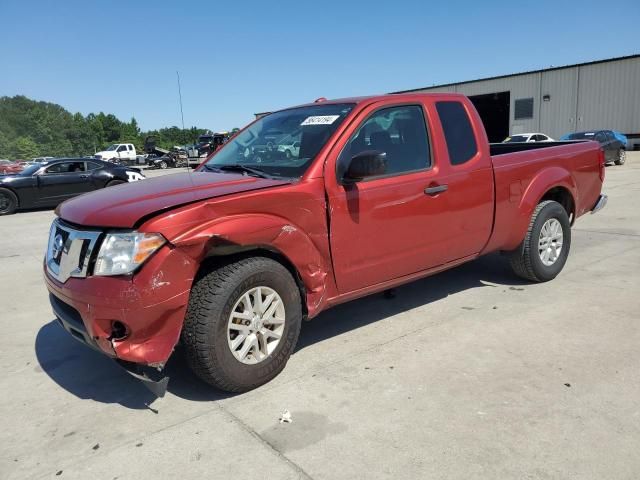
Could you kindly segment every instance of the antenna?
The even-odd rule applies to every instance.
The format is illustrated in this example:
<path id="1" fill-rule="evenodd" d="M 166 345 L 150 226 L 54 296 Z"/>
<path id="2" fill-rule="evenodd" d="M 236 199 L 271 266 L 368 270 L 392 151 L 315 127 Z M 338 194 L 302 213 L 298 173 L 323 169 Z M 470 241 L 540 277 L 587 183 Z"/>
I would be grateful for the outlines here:
<path id="1" fill-rule="evenodd" d="M 178 89 L 181 118 L 182 126 L 183 133 L 185 129 L 184 124 L 184 120 L 183 109 L 181 91 L 181 86 L 179 72 L 177 71 L 176 70 Z M 191 170 L 189 164 L 189 153 L 187 148 L 187 162 L 186 167 L 190 174 Z"/>
<path id="2" fill-rule="evenodd" d="M 179 96 L 180 112 L 181 114 L 182 128 L 184 131 L 184 123 L 183 108 L 182 103 L 181 88 L 179 72 L 177 71 L 176 71 L 178 87 Z"/>

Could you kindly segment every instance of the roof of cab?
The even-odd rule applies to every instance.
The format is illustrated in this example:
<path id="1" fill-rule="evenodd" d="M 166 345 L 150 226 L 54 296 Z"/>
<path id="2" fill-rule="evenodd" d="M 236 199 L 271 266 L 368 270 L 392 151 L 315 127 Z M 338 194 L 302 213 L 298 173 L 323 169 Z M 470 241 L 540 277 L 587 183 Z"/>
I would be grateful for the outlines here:
<path id="1" fill-rule="evenodd" d="M 326 104 L 356 104 L 392 98 L 412 98 L 433 96 L 459 98 L 465 96 L 459 93 L 439 93 L 416 92 L 412 93 L 383 94 L 364 96 L 354 97 L 349 97 L 333 99 L 319 99 L 313 102 L 288 107 L 270 112 L 269 113 L 297 108 Z"/>

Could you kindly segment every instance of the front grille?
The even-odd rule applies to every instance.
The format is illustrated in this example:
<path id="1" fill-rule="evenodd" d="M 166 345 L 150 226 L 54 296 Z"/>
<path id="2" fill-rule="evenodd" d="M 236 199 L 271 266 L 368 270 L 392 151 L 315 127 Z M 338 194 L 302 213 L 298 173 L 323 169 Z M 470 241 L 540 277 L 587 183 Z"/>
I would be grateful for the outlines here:
<path id="1" fill-rule="evenodd" d="M 46 256 L 46 264 L 48 273 L 62 283 L 66 282 L 71 277 L 86 277 L 87 275 L 92 253 L 99 237 L 101 232 L 78 230 L 65 224 L 56 218 L 51 226 L 48 246 Z"/>

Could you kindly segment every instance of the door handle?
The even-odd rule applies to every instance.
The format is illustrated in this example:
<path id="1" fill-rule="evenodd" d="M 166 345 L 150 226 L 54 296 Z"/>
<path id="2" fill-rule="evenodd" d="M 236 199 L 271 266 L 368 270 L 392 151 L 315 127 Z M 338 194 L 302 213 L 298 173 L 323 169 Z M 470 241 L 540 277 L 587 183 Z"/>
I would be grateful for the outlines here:
<path id="1" fill-rule="evenodd" d="M 434 196 L 440 193 L 444 192 L 448 190 L 448 185 L 444 184 L 446 185 L 438 185 L 432 186 L 425 188 L 424 193 L 431 196 Z"/>
<path id="2" fill-rule="evenodd" d="M 82 174 L 81 173 L 80 178 L 87 178 L 90 176 L 86 174 Z"/>

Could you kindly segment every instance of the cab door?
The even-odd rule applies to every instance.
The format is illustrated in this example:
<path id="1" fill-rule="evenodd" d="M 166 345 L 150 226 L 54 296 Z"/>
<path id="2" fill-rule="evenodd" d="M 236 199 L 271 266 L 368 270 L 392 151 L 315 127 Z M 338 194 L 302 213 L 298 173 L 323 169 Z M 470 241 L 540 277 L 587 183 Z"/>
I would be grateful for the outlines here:
<path id="1" fill-rule="evenodd" d="M 43 170 L 44 171 L 37 175 L 37 195 L 36 204 L 44 206 L 51 206 L 56 205 L 67 199 L 93 189 L 84 161 L 66 161 L 53 164 Z"/>
<path id="2" fill-rule="evenodd" d="M 434 124 L 435 131 L 442 135 L 437 138 L 444 138 L 444 151 L 440 159 L 448 188 L 447 193 L 447 221 L 446 232 L 448 243 L 445 261 L 450 262 L 478 254 L 487 243 L 492 233 L 494 213 L 494 174 L 488 144 L 481 120 L 471 102 L 458 97 L 455 99 L 447 98 L 440 100 L 436 99 L 431 106 L 433 115 L 437 120 Z"/>
<path id="3" fill-rule="evenodd" d="M 357 117 L 358 126 L 348 137 L 340 151 L 333 151 L 325 168 L 325 179 L 330 215 L 330 241 L 333 264 L 338 289 L 342 294 L 436 266 L 445 261 L 448 245 L 447 198 L 446 183 L 437 159 L 433 158 L 427 125 L 424 114 L 424 104 L 386 105 L 380 108 L 368 107 Z M 346 185 L 342 183 L 342 167 L 355 155 L 369 150 L 384 153 L 386 157 L 386 172 L 357 183 Z"/>

